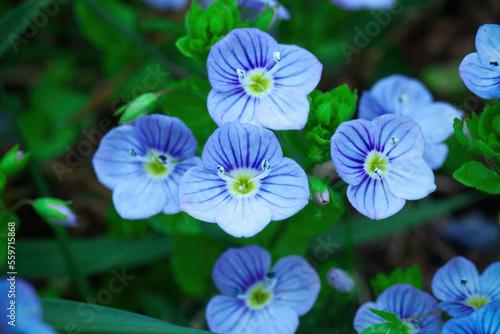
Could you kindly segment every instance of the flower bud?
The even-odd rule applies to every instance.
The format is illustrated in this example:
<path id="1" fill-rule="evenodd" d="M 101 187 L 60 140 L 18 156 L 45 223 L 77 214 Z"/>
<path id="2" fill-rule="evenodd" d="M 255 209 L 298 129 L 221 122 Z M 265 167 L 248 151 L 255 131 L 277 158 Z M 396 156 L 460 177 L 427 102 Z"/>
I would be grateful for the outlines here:
<path id="1" fill-rule="evenodd" d="M 127 104 L 121 107 L 115 114 L 116 115 L 122 114 L 120 119 L 120 123 L 125 123 L 136 119 L 140 116 L 153 112 L 156 106 L 158 98 L 157 94 L 153 93 L 145 93 L 136 98 Z"/>
<path id="2" fill-rule="evenodd" d="M 313 191 L 313 202 L 319 205 L 325 206 L 326 205 L 330 202 L 330 195 L 329 190 L 328 188 L 324 188 L 326 189 L 322 192 Z"/>
<path id="3" fill-rule="evenodd" d="M 338 292 L 343 294 L 347 294 L 353 291 L 355 287 L 355 283 L 354 281 L 347 272 L 339 268 L 331 268 L 327 274 L 327 280 L 330 285 Z"/>
<path id="4" fill-rule="evenodd" d="M 72 203 L 68 201 L 63 201 L 59 199 L 53 198 L 39 198 L 34 201 L 33 207 L 38 214 L 47 221 L 47 222 L 66 227 L 74 227 L 78 226 L 78 219 L 76 215 L 72 212 L 69 206 Z"/>
<path id="5" fill-rule="evenodd" d="M 4 173 L 7 179 L 13 176 L 23 169 L 27 164 L 29 160 L 30 153 L 25 153 L 21 150 L 19 150 L 19 145 L 15 145 L 12 149 L 7 152 L 2 158 L 0 162 L 0 172 Z"/>

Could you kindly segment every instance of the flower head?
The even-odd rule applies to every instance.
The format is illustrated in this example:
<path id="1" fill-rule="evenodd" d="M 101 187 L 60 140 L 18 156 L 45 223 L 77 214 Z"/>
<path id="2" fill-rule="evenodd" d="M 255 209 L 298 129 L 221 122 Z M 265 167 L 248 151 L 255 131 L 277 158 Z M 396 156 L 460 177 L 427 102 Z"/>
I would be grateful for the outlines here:
<path id="1" fill-rule="evenodd" d="M 195 156 L 197 149 L 197 142 L 191 130 L 178 118 L 157 114 L 149 116 L 142 116 L 138 118 L 134 126 L 126 124 L 117 127 L 104 136 L 93 159 L 94 168 L 100 182 L 113 191 L 113 202 L 118 213 L 123 219 L 144 219 L 162 212 L 166 214 L 174 214 L 180 211 L 178 203 L 178 185 L 181 178 L 187 170 L 201 164 L 201 159 Z"/>
<path id="2" fill-rule="evenodd" d="M 66 227 L 74 227 L 78 226 L 78 218 L 72 211 L 69 206 L 72 202 L 65 201 L 55 198 L 37 198 L 33 203 L 33 207 L 36 212 L 43 218 L 47 221 L 54 224 Z"/>
<path id="3" fill-rule="evenodd" d="M 339 268 L 331 268 L 328 272 L 326 277 L 329 284 L 338 292 L 343 294 L 347 294 L 353 291 L 356 285 L 354 281 L 349 274 L 345 271 Z"/>
<path id="4" fill-rule="evenodd" d="M 443 326 L 443 334 L 496 334 L 500 333 L 500 301 L 495 301 L 473 312 L 471 316 L 463 318 L 450 320 Z"/>
<path id="5" fill-rule="evenodd" d="M 500 262 L 496 262 L 492 264 L 480 275 L 472 262 L 463 257 L 459 256 L 453 258 L 436 272 L 432 282 L 432 290 L 437 299 L 442 301 L 438 306 L 453 317 L 464 317 L 470 315 L 473 311 L 482 307 L 487 304 L 500 298 Z"/>
<path id="6" fill-rule="evenodd" d="M 400 320 L 407 319 L 428 313 L 434 311 L 437 302 L 429 293 L 419 290 L 408 284 L 396 284 L 385 290 L 378 298 L 376 302 L 369 302 L 362 305 L 358 310 L 354 319 L 354 329 L 359 333 L 372 325 L 385 322 L 382 318 L 370 311 L 370 308 L 395 314 Z M 441 314 L 432 315 L 409 321 L 403 321 L 407 328 L 409 334 L 435 334 L 440 333 L 441 321 Z"/>
<path id="7" fill-rule="evenodd" d="M 26 333 L 47 334 L 53 334 L 57 333 L 53 328 L 43 322 L 42 315 L 42 306 L 39 298 L 33 286 L 27 281 L 19 277 L 12 279 L 12 277 L 5 276 L 0 279 L 0 316 L 2 320 L 0 322 L 0 332 L 4 334 Z M 7 297 L 12 294 L 10 290 L 15 290 L 13 298 Z M 9 323 L 14 320 L 15 326 L 9 325 Z M 12 308 L 12 301 L 16 302 Z"/>
<path id="8" fill-rule="evenodd" d="M 344 9 L 349 10 L 355 10 L 366 9 L 379 10 L 390 9 L 394 4 L 397 0 L 330 0 L 333 4 Z"/>
<path id="9" fill-rule="evenodd" d="M 486 218 L 481 211 L 473 211 L 470 213 L 458 218 L 450 218 L 446 223 L 444 227 L 444 233 L 450 240 L 462 246 L 472 249 L 478 250 L 487 248 L 496 245 L 500 242 L 500 226 L 495 222 Z"/>
<path id="10" fill-rule="evenodd" d="M 247 123 L 273 129 L 283 130 L 290 129 L 302 129 L 306 124 L 309 111 L 309 104 L 307 96 L 317 85 L 321 76 L 322 66 L 315 56 L 302 48 L 292 45 L 280 45 L 268 34 L 257 29 L 251 29 L 242 28 L 233 30 L 211 48 L 207 61 L 208 77 L 213 88 L 208 97 L 208 109 L 211 116 L 219 126 L 229 122 Z"/>
<path id="11" fill-rule="evenodd" d="M 487 24 L 480 27 L 476 36 L 476 41 L 475 41 L 477 52 L 467 55 L 463 60 L 459 68 L 459 73 L 466 86 L 474 93 L 480 97 L 487 99 L 500 98 L 500 25 Z"/>
<path id="12" fill-rule="evenodd" d="M 406 200 L 414 200 L 423 198 L 436 189 L 433 172 L 422 158 L 425 146 L 423 136 L 419 126 L 409 118 L 393 115 L 383 115 L 371 121 L 363 120 L 355 120 L 342 123 L 333 136 L 331 142 L 331 153 L 334 166 L 340 177 L 349 184 L 347 195 L 350 202 L 360 213 L 374 220 L 384 219 L 396 213 L 403 208 Z"/>
<path id="13" fill-rule="evenodd" d="M 292 334 L 296 331 L 299 321 L 299 317 L 309 312 L 316 300 L 320 289 L 320 280 L 318 275 L 308 262 L 301 257 L 292 255 L 282 258 L 271 268 L 271 256 L 266 250 L 258 246 L 254 245 L 236 249 L 232 248 L 223 253 L 214 266 L 212 276 L 217 288 L 222 294 L 212 298 L 207 306 L 206 313 L 207 322 L 210 330 L 217 333 L 232 334 L 244 333 L 249 334 L 272 333 Z"/>
<path id="14" fill-rule="evenodd" d="M 209 222 L 215 222 L 228 233 L 237 237 L 249 237 L 258 233 L 272 220 L 282 220 L 293 215 L 307 205 L 310 195 L 307 176 L 298 164 L 289 158 L 284 158 L 279 142 L 270 130 L 247 124 L 229 123 L 216 130 L 208 140 L 202 154 L 203 166 L 190 169 L 181 180 L 179 202 L 183 211 L 198 219 Z"/>
<path id="15" fill-rule="evenodd" d="M 377 82 L 370 91 L 365 91 L 361 97 L 359 107 L 359 118 L 363 119 L 370 120 L 385 114 L 393 114 L 401 116 L 409 117 L 421 127 L 424 137 L 426 146 L 424 155 L 424 159 L 432 169 L 438 169 L 443 165 L 448 153 L 448 148 L 444 141 L 454 133 L 453 124 L 455 118 L 461 118 L 464 114 L 450 104 L 443 102 L 434 102 L 431 93 L 419 80 L 400 75 L 392 75 Z"/>

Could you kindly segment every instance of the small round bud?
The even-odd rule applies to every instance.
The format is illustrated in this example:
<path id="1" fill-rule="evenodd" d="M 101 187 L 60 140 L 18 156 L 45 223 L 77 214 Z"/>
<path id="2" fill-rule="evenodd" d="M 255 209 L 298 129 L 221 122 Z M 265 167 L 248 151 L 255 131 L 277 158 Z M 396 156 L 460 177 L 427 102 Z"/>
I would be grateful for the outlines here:
<path id="1" fill-rule="evenodd" d="M 34 201 L 33 206 L 34 210 L 45 220 L 50 223 L 66 227 L 74 227 L 78 226 L 78 218 L 72 211 L 69 206 L 70 202 L 54 198 L 39 198 Z"/>
<path id="2" fill-rule="evenodd" d="M 355 283 L 354 281 L 347 272 L 339 268 L 331 268 L 327 274 L 327 280 L 330 285 L 338 292 L 343 294 L 347 294 L 353 291 L 355 287 Z"/>
<path id="3" fill-rule="evenodd" d="M 325 187 L 325 190 L 322 192 L 315 191 L 313 190 L 312 194 L 313 198 L 313 202 L 319 205 L 325 206 L 325 205 L 329 204 L 330 200 L 330 194 L 329 189 Z"/>
<path id="4" fill-rule="evenodd" d="M 30 153 L 26 153 L 19 149 L 19 145 L 16 145 L 4 155 L 0 161 L 0 172 L 5 173 L 6 178 L 10 178 L 22 170 L 27 164 L 29 160 Z"/>

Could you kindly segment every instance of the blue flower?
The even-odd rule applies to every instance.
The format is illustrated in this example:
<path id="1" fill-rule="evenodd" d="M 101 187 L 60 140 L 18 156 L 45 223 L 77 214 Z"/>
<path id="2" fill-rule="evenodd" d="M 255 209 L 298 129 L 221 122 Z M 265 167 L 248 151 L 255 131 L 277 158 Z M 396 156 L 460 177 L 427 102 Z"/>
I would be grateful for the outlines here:
<path id="1" fill-rule="evenodd" d="M 138 118 L 134 126 L 126 124 L 117 127 L 104 136 L 93 159 L 94 168 L 100 182 L 113 191 L 113 202 L 119 215 L 125 219 L 144 219 L 162 212 L 166 214 L 174 214 L 180 211 L 178 203 L 178 185 L 181 178 L 187 170 L 201 164 L 201 159 L 195 156 L 197 149 L 197 143 L 193 134 L 185 124 L 177 118 L 157 114 L 149 116 L 142 116 Z"/>
<path id="2" fill-rule="evenodd" d="M 345 271 L 339 268 L 331 268 L 328 272 L 326 277 L 329 284 L 338 292 L 343 294 L 347 294 L 353 291 L 356 285 L 354 281 L 349 274 Z"/>
<path id="3" fill-rule="evenodd" d="M 466 86 L 474 93 L 480 97 L 487 99 L 500 98 L 500 25 L 487 24 L 480 27 L 476 36 L 476 41 L 475 41 L 477 52 L 467 55 L 463 60 L 459 68 L 460 75 Z"/>
<path id="4" fill-rule="evenodd" d="M 239 7 L 246 8 L 252 10 L 260 11 L 264 9 L 266 5 L 267 5 L 275 11 L 274 20 L 290 20 L 290 14 L 288 10 L 276 0 L 237 0 L 237 4 Z M 207 7 L 216 0 L 200 0 L 203 7 L 207 8 Z"/>
<path id="5" fill-rule="evenodd" d="M 344 9 L 349 10 L 354 10 L 367 9 L 378 10 L 391 9 L 394 4 L 397 0 L 330 0 L 333 4 Z"/>
<path id="6" fill-rule="evenodd" d="M 464 114 L 450 104 L 443 102 L 433 102 L 433 98 L 430 92 L 419 80 L 400 75 L 392 75 L 378 81 L 369 92 L 364 91 L 359 104 L 359 118 L 370 120 L 385 114 L 394 114 L 411 118 L 421 127 L 425 140 L 426 146 L 424 155 L 424 159 L 433 170 L 440 168 L 445 161 L 448 153 L 448 148 L 444 141 L 454 133 L 453 125 L 455 117 L 461 118 Z"/>
<path id="7" fill-rule="evenodd" d="M 191 0 L 142 0 L 150 6 L 155 8 L 159 10 L 174 10 L 179 11 L 185 8 L 187 4 Z"/>
<path id="8" fill-rule="evenodd" d="M 432 290 L 437 299 L 442 301 L 438 306 L 453 317 L 462 317 L 469 316 L 474 310 L 478 309 L 487 304 L 500 298 L 500 262 L 496 262 L 491 264 L 480 277 L 474 264 L 463 257 L 459 256 L 453 258 L 436 272 L 432 282 Z"/>
<path id="9" fill-rule="evenodd" d="M 247 123 L 277 130 L 302 129 L 306 124 L 309 111 L 309 104 L 307 96 L 317 85 L 321 77 L 322 65 L 313 54 L 299 47 L 292 45 L 280 45 L 268 34 L 257 29 L 242 29 L 233 30 L 211 48 L 207 62 L 208 77 L 213 88 L 208 97 L 208 111 L 216 123 L 220 126 L 228 122 Z"/>
<path id="10" fill-rule="evenodd" d="M 446 223 L 444 227 L 444 233 L 450 240 L 455 242 L 462 246 L 476 250 L 485 249 L 497 245 L 500 241 L 500 226 L 492 220 L 487 219 L 481 211 L 472 211 L 472 212 L 457 219 L 455 218 L 450 218 Z"/>
<path id="11" fill-rule="evenodd" d="M 33 286 L 27 280 L 17 277 L 12 281 L 9 276 L 5 276 L 0 279 L 0 333 L 7 334 L 35 333 L 38 334 L 56 334 L 57 332 L 50 326 L 44 323 L 42 317 L 43 312 L 41 302 Z M 10 325 L 9 322 L 14 323 L 15 326 Z M 16 316 L 10 317 L 11 313 Z M 12 298 L 8 297 L 12 294 Z M 9 291 L 15 291 L 14 293 Z"/>
<path id="12" fill-rule="evenodd" d="M 500 333 L 500 300 L 489 304 L 477 310 L 469 317 L 449 320 L 443 327 L 443 334 L 496 334 Z"/>
<path id="13" fill-rule="evenodd" d="M 415 200 L 423 198 L 436 189 L 433 172 L 423 159 L 425 145 L 422 133 L 419 126 L 409 118 L 393 115 L 383 115 L 371 121 L 363 120 L 355 120 L 342 123 L 336 131 L 331 140 L 331 153 L 334 166 L 340 177 L 348 184 L 347 195 L 350 202 L 360 213 L 374 220 L 384 219 L 400 211 L 407 200 Z"/>
<path id="14" fill-rule="evenodd" d="M 282 258 L 271 268 L 271 256 L 266 250 L 256 245 L 239 248 L 231 248 L 223 253 L 214 265 L 212 277 L 218 289 L 223 294 L 212 297 L 205 312 L 210 331 L 227 334 L 252 334 L 271 333 L 290 334 L 295 333 L 299 323 L 299 317 L 307 314 L 316 301 L 320 288 L 320 280 L 318 275 L 309 263 L 303 258 L 293 255 Z"/>
<path id="15" fill-rule="evenodd" d="M 250 237 L 258 233 L 272 220 L 283 220 L 295 214 L 308 204 L 310 194 L 307 176 L 298 164 L 289 158 L 284 158 L 280 145 L 274 134 L 269 130 L 247 124 L 228 123 L 215 131 L 207 141 L 202 154 L 203 166 L 190 169 L 181 180 L 179 202 L 183 211 L 198 219 L 209 222 L 215 222 L 226 232 L 236 237 Z"/>
<path id="16" fill-rule="evenodd" d="M 385 290 L 378 298 L 376 302 L 369 302 L 362 305 L 356 313 L 354 320 L 354 328 L 359 334 L 365 329 L 379 323 L 383 323 L 386 321 L 369 310 L 373 309 L 396 314 L 398 318 L 402 320 L 429 313 L 435 310 L 437 302 L 429 293 L 419 290 L 408 284 L 396 284 Z M 439 334 L 441 325 L 441 314 L 432 315 L 404 322 L 408 329 L 408 333 L 413 334 Z"/>

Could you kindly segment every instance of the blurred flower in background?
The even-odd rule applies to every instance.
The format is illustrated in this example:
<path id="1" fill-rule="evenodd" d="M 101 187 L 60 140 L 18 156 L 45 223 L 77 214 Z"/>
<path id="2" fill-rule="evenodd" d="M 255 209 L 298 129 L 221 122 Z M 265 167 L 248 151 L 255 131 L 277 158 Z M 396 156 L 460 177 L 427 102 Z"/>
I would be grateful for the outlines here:
<path id="1" fill-rule="evenodd" d="M 187 4 L 191 2 L 190 0 L 142 0 L 146 3 L 152 7 L 153 7 L 159 10 L 181 10 L 185 8 Z"/>
<path id="2" fill-rule="evenodd" d="M 452 217 L 444 224 L 444 235 L 450 240 L 455 243 L 473 250 L 481 250 L 500 244 L 500 226 L 494 221 L 486 218 L 482 212 L 483 211 L 476 210 L 458 218 Z"/>
<path id="3" fill-rule="evenodd" d="M 351 277 L 345 270 L 338 268 L 331 268 L 328 272 L 326 277 L 329 284 L 338 292 L 343 294 L 347 294 L 353 291 L 356 285 L 354 281 Z"/>
<path id="4" fill-rule="evenodd" d="M 333 4 L 341 8 L 348 10 L 357 10 L 366 9 L 379 10 L 390 9 L 394 4 L 397 0 L 330 0 Z"/>

